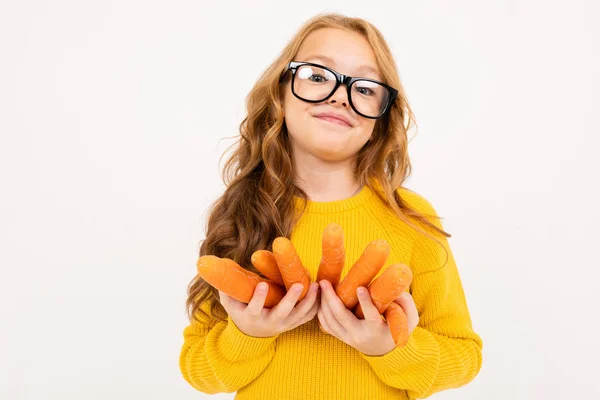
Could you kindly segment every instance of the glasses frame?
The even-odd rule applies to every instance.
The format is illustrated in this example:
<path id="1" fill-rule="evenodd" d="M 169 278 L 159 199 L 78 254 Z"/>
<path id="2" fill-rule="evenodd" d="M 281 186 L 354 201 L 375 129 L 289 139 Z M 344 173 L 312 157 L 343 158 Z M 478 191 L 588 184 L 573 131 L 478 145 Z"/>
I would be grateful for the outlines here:
<path id="1" fill-rule="evenodd" d="M 373 119 L 377 119 L 383 117 L 389 110 L 392 104 L 397 99 L 398 91 L 392 87 L 382 82 L 368 78 L 358 77 L 354 77 L 340 73 L 328 67 L 318 64 L 310 62 L 291 61 L 288 65 L 282 76 L 290 70 L 292 71 L 291 89 L 294 96 L 303 101 L 311 103 L 317 103 L 322 102 L 328 99 L 336 92 L 340 85 L 346 85 L 347 93 L 347 97 L 351 107 L 356 113 L 366 118 Z M 308 100 L 299 96 L 294 89 L 294 85 L 297 69 L 305 65 L 309 65 L 324 69 L 332 73 L 336 78 L 336 83 L 331 93 L 322 99 L 318 100 Z M 352 101 L 351 88 L 352 84 L 357 81 L 368 81 L 376 83 L 386 88 L 390 94 L 383 110 L 378 116 L 368 116 L 358 111 Z"/>

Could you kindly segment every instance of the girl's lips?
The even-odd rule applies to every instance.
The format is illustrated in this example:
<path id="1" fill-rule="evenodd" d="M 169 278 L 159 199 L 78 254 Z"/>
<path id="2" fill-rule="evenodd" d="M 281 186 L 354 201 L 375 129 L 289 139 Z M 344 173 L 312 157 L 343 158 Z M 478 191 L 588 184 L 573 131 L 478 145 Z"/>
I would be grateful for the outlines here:
<path id="1" fill-rule="evenodd" d="M 347 127 L 351 127 L 346 122 L 339 119 L 327 116 L 322 116 L 324 117 L 314 117 L 318 119 Z"/>

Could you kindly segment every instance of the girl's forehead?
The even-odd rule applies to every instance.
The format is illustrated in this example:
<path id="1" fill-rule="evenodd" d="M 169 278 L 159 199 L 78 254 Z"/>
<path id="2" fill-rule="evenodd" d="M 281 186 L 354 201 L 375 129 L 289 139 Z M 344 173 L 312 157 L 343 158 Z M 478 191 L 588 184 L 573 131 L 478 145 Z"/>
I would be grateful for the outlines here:
<path id="1" fill-rule="evenodd" d="M 358 60 L 358 64 L 353 60 L 350 62 L 340 62 L 329 56 L 315 53 L 316 54 L 310 54 L 300 60 L 296 59 L 295 61 L 304 61 L 317 63 L 333 69 L 343 74 L 360 77 L 371 77 L 375 79 L 381 79 L 381 75 L 376 65 L 372 65 L 369 63 L 365 63 L 364 60 Z M 350 67 L 346 67 L 349 63 Z"/>
<path id="2" fill-rule="evenodd" d="M 333 69 L 341 73 L 354 76 L 371 77 L 375 79 L 381 79 L 381 74 L 379 70 L 377 60 L 370 44 L 362 35 L 356 32 L 334 28 L 321 28 L 310 33 L 303 41 L 293 61 L 306 61 L 318 63 Z"/>
<path id="3" fill-rule="evenodd" d="M 323 55 L 309 55 L 305 57 L 298 57 L 294 58 L 294 61 L 299 61 L 310 62 L 322 65 L 340 73 L 354 77 L 370 78 L 381 81 L 382 79 L 381 75 L 376 67 L 365 63 L 361 60 L 339 61 L 331 57 Z"/>

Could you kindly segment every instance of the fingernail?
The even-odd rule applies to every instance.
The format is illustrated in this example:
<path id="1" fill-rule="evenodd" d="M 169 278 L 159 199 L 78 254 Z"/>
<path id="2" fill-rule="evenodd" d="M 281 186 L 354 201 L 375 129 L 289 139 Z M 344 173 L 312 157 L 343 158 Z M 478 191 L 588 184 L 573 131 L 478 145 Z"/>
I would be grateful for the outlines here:
<path id="1" fill-rule="evenodd" d="M 303 289 L 303 285 L 301 284 L 297 285 L 294 285 L 293 291 L 298 293 L 302 291 Z"/>

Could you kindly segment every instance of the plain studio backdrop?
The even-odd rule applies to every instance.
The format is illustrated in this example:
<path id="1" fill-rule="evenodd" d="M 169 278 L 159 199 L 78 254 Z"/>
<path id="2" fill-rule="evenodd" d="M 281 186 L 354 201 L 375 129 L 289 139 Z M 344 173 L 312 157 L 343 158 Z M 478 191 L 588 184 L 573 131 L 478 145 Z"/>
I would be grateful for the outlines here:
<path id="1" fill-rule="evenodd" d="M 0 214 L 0 399 L 232 399 L 233 394 L 206 395 L 190 387 L 179 372 L 178 359 L 187 320 L 184 306 L 187 285 L 193 277 L 208 206 L 223 192 L 219 156 L 234 142 L 250 88 L 304 21 L 321 11 L 336 11 L 370 20 L 383 32 L 391 47 L 419 127 L 410 133 L 409 153 L 415 170 L 406 185 L 431 201 L 452 236 L 450 242 L 461 275 L 474 327 L 484 340 L 483 367 L 472 384 L 432 396 L 436 399 L 590 399 L 600 395 L 598 372 L 599 193 L 599 7 L 596 1 L 462 1 L 228 2 L 119 0 L 91 1 L 4 1 L 0 7 L 0 175 L 1 179 Z"/>

